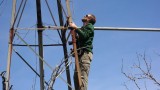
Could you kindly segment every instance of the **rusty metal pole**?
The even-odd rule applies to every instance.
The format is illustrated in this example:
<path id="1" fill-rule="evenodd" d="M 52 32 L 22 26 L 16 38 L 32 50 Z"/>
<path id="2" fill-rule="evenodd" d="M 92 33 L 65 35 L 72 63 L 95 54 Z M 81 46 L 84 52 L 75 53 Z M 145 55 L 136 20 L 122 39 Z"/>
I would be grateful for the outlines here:
<path id="1" fill-rule="evenodd" d="M 12 9 L 12 13 L 11 26 L 9 38 L 9 44 L 8 49 L 9 47 L 8 51 L 8 55 L 7 66 L 7 74 L 5 83 L 6 85 L 5 89 L 8 90 L 9 90 L 10 84 L 9 80 L 10 82 L 10 69 L 11 63 L 12 49 L 12 45 L 14 33 L 14 29 L 13 26 L 14 28 L 13 24 L 15 20 L 16 6 L 16 0 L 13 0 Z"/>
<path id="2" fill-rule="evenodd" d="M 38 28 L 42 28 L 43 27 L 42 22 L 41 9 L 41 0 L 36 0 L 37 14 L 37 26 Z M 40 90 L 44 90 L 44 69 L 43 62 L 39 57 L 39 66 L 40 70 L 39 68 L 40 72 Z M 39 53 L 40 57 L 44 58 L 43 57 L 43 35 L 42 34 L 43 30 L 39 30 L 41 31 L 38 31 L 38 39 L 39 49 Z"/>
<path id="3" fill-rule="evenodd" d="M 78 55 L 77 50 L 76 39 L 75 34 L 76 36 L 75 31 L 76 30 L 71 30 L 71 34 L 72 38 L 73 48 L 75 59 L 75 68 L 77 76 L 77 79 L 78 81 L 75 86 L 79 86 L 74 88 L 77 90 L 81 90 L 80 89 L 82 85 L 81 76 L 81 72 L 80 68 Z M 72 22 L 72 17 L 70 9 L 70 5 L 69 0 L 66 0 L 66 3 L 68 15 L 68 21 L 69 23 Z"/>
<path id="4" fill-rule="evenodd" d="M 77 76 L 78 81 L 77 85 L 79 87 L 75 90 L 80 90 L 80 88 L 82 85 L 81 76 L 81 72 L 80 68 L 78 55 L 77 50 L 76 40 L 75 35 L 75 31 L 73 30 L 71 30 L 71 34 L 72 38 L 73 47 L 75 59 L 75 68 L 76 72 L 75 72 Z"/>
<path id="5" fill-rule="evenodd" d="M 12 50 L 13 46 L 12 45 L 14 33 L 14 29 L 12 28 L 11 27 L 10 32 L 9 38 L 10 36 L 9 41 L 9 43 L 8 56 L 7 68 L 7 72 L 6 83 L 6 90 L 9 90 L 10 84 L 10 72 L 11 64 Z"/>

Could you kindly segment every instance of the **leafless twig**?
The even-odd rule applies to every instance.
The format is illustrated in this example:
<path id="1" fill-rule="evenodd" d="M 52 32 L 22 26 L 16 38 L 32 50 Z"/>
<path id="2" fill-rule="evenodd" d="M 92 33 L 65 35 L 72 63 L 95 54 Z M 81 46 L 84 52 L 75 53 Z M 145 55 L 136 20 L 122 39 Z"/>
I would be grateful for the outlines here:
<path id="1" fill-rule="evenodd" d="M 158 85 L 160 88 L 160 82 L 156 81 L 158 80 L 156 79 L 151 71 L 152 69 L 151 60 L 150 62 L 148 61 L 145 53 L 143 55 L 139 54 L 137 54 L 137 59 L 138 63 L 133 64 L 134 69 L 139 71 L 141 72 L 137 74 L 131 73 L 127 74 L 129 73 L 124 72 L 123 67 L 123 61 L 122 59 L 122 64 L 121 73 L 127 78 L 134 83 L 139 90 L 141 89 L 139 84 L 137 82 L 142 79 L 146 79 L 150 80 L 154 82 L 154 84 Z M 147 90 L 146 83 L 145 84 L 145 89 Z M 128 90 L 128 87 L 125 85 L 125 87 L 127 87 L 126 89 Z"/>

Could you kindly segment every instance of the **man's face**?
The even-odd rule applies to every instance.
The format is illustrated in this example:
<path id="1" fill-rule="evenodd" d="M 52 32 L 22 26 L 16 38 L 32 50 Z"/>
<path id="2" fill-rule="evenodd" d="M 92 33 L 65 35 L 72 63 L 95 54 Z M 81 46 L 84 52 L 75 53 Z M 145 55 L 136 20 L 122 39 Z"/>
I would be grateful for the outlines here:
<path id="1" fill-rule="evenodd" d="M 87 15 L 82 18 L 82 22 L 89 22 L 90 18 L 91 20 L 91 15 L 89 14 Z"/>

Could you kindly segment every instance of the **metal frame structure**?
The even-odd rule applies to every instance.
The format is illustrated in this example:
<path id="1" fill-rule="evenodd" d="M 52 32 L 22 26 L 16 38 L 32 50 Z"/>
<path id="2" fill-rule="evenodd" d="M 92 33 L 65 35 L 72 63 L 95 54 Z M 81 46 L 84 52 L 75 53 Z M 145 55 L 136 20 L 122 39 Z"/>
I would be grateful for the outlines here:
<path id="1" fill-rule="evenodd" d="M 19 29 L 15 29 L 15 23 L 20 11 L 20 8 L 23 8 L 22 7 L 22 3 L 25 1 L 25 4 L 27 0 L 23 0 L 21 2 L 20 7 L 18 10 L 17 14 L 16 11 L 16 0 L 13 0 L 12 13 L 11 27 L 10 32 L 8 55 L 7 74 L 5 84 L 6 82 L 5 89 L 6 90 L 10 90 L 10 70 L 11 62 L 12 50 L 29 66 L 40 78 L 40 89 L 43 90 L 44 90 L 44 82 L 48 85 L 50 85 L 44 81 L 44 71 L 43 65 L 44 63 L 48 65 L 50 68 L 50 69 L 54 71 L 52 67 L 47 63 L 44 61 L 43 56 L 43 46 L 59 46 L 59 45 L 63 46 L 65 60 L 66 72 L 68 86 L 68 90 L 72 90 L 71 85 L 72 87 L 71 83 L 69 67 L 68 62 L 67 44 L 66 38 L 66 36 L 65 38 L 66 32 L 64 27 L 63 30 L 62 29 L 60 34 L 59 30 L 63 28 L 56 28 L 62 41 L 62 44 L 52 45 L 43 45 L 43 30 L 45 30 L 45 29 L 42 23 L 41 10 L 41 0 L 36 0 L 37 22 L 37 28 L 41 28 L 41 30 L 37 30 L 38 34 L 38 45 L 28 45 L 15 31 Z M 33 52 L 39 56 L 39 62 L 40 74 L 37 73 L 25 60 L 14 48 L 13 50 L 13 46 L 26 46 L 30 47 L 30 48 Z M 63 20 L 62 7 L 61 0 L 57 0 L 58 11 L 60 23 L 60 26 L 65 26 Z M 15 45 L 13 44 L 13 40 L 15 35 L 19 37 L 25 44 L 26 45 Z M 38 46 L 39 48 L 39 54 L 38 54 L 29 46 Z M 49 10 L 52 17 L 53 21 L 55 23 L 56 27 L 57 25 L 54 20 L 53 16 L 49 7 L 47 0 L 46 0 L 46 4 L 47 4 Z M 69 6 L 69 1 L 66 1 L 66 6 Z M 53 86 L 52 84 L 49 88 L 49 90 L 52 90 L 52 86 Z M 22 14 L 22 12 L 20 17 L 21 19 Z M 24 6 L 23 9 L 24 11 Z M 18 23 L 19 25 L 19 22 Z M 18 25 L 17 26 L 18 28 Z"/>
<path id="2" fill-rule="evenodd" d="M 57 77 L 63 70 L 60 70 L 61 64 L 55 69 L 54 69 L 45 62 L 43 58 L 43 46 L 63 46 L 63 48 L 65 60 L 63 63 L 65 63 L 65 68 L 67 79 L 68 90 L 75 90 L 72 88 L 71 79 L 71 78 L 68 60 L 67 45 L 66 31 L 68 28 L 67 26 L 69 22 L 72 22 L 72 17 L 70 9 L 70 4 L 69 0 L 66 0 L 66 4 L 68 16 L 68 21 L 66 21 L 66 24 L 63 20 L 63 8 L 61 2 L 61 0 L 57 0 L 58 12 L 59 18 L 59 22 L 60 26 L 57 26 L 53 18 L 53 21 L 55 24 L 55 26 L 43 26 L 42 22 L 41 11 L 41 0 L 36 0 L 37 18 L 37 28 L 19 28 L 17 24 L 17 27 L 13 27 L 15 26 L 16 19 L 18 15 L 20 9 L 18 9 L 17 15 L 16 12 L 16 0 L 13 0 L 12 13 L 11 25 L 10 30 L 9 44 L 8 48 L 7 73 L 6 77 L 5 86 L 4 90 L 10 90 L 10 74 L 12 50 L 31 68 L 34 72 L 36 75 L 40 77 L 40 90 L 44 90 L 44 84 L 46 84 L 49 86 L 48 90 L 53 90 L 52 85 L 53 87 L 54 81 Z M 30 47 L 33 46 L 38 46 L 39 48 L 39 54 L 36 55 L 39 56 L 39 62 L 40 74 L 33 69 L 25 60 L 14 48 L 13 50 L 13 46 L 28 46 L 34 53 L 34 50 Z M 24 40 L 25 45 L 14 44 L 12 43 L 15 35 L 19 37 L 22 41 L 23 40 L 16 32 L 16 30 L 37 30 L 38 36 L 38 45 L 28 45 Z M 56 30 L 58 31 L 62 44 L 43 45 L 43 32 L 45 29 Z M 74 54 L 75 54 L 75 66 L 77 73 L 78 81 L 77 86 L 78 84 L 78 88 L 76 88 L 76 90 L 80 90 L 81 85 L 82 85 L 80 73 L 81 73 L 80 71 L 78 59 L 76 43 L 75 37 L 75 33 L 72 29 L 70 33 L 72 37 L 72 38 Z M 160 28 L 133 28 L 115 27 L 95 27 L 95 30 L 108 30 L 127 31 L 160 31 Z M 48 84 L 44 79 L 44 68 L 43 64 L 47 64 L 50 67 L 51 70 L 55 71 L 54 73 L 53 71 L 52 77 L 53 81 Z M 52 18 L 54 17 L 53 16 L 50 9 L 48 10 L 50 11 Z M 20 2 L 22 3 L 25 1 L 23 0 Z M 26 3 L 27 0 L 25 0 Z M 47 1 L 46 4 L 48 4 Z M 21 14 L 20 18 L 22 16 Z M 23 8 L 24 10 L 24 7 Z"/>

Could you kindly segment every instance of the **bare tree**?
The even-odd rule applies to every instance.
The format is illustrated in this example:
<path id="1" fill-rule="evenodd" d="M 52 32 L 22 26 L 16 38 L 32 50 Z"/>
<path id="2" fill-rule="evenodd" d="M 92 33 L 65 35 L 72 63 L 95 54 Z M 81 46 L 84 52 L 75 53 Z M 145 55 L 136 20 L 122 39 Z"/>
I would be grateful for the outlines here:
<path id="1" fill-rule="evenodd" d="M 134 67 L 132 68 L 138 72 L 136 73 L 132 73 L 134 72 L 128 73 L 127 73 L 124 71 L 123 60 L 122 61 L 121 73 L 127 78 L 130 80 L 128 81 L 132 81 L 138 89 L 139 90 L 141 90 L 141 86 L 138 82 L 142 80 L 149 80 L 153 82 L 153 83 L 159 87 L 160 87 L 160 83 L 156 77 L 155 79 L 155 77 L 151 71 L 152 71 L 151 59 L 150 62 L 147 58 L 145 52 L 143 55 L 139 54 L 137 54 L 137 62 L 139 63 L 134 63 L 132 67 Z M 124 85 L 126 88 L 126 90 L 130 90 L 129 89 L 126 83 L 124 83 Z M 147 86 L 145 81 L 144 86 L 146 90 L 147 90 Z"/>

